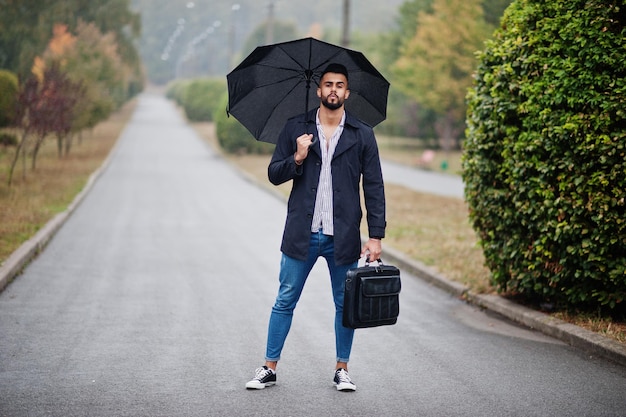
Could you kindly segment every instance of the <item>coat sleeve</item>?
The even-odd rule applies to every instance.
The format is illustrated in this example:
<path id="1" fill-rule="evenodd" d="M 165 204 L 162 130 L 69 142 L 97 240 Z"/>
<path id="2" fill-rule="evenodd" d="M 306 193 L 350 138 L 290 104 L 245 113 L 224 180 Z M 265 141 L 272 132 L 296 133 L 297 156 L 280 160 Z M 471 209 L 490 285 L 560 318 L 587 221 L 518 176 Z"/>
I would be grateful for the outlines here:
<path id="1" fill-rule="evenodd" d="M 268 178 L 271 183 L 275 185 L 279 185 L 288 181 L 302 174 L 303 167 L 296 165 L 294 157 L 296 150 L 296 136 L 294 136 L 293 123 L 287 123 L 280 134 L 272 158 L 268 167 Z"/>
<path id="2" fill-rule="evenodd" d="M 385 237 L 386 221 L 386 209 L 384 184 L 379 153 L 374 133 L 371 129 L 364 143 L 363 155 L 362 182 L 367 217 L 368 231 L 370 237 Z"/>

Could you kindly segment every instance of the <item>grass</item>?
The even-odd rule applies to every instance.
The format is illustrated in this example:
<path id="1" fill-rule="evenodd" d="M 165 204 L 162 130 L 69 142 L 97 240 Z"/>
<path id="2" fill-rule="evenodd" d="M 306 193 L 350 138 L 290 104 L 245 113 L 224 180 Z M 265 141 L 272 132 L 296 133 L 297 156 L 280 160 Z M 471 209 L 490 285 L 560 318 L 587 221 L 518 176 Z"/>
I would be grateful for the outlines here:
<path id="1" fill-rule="evenodd" d="M 103 162 L 111 150 L 133 111 L 136 102 L 132 101 L 106 121 L 100 124 L 91 133 L 86 133 L 80 143 L 76 139 L 68 156 L 61 158 L 57 157 L 56 142 L 51 138 L 46 140 L 39 153 L 36 170 L 32 170 L 28 159 L 24 170 L 21 163 L 16 167 L 12 185 L 8 187 L 8 175 L 9 167 L 15 151 L 15 147 L 5 148 L 0 147 L 0 219 L 0 260 L 4 260 L 23 243 L 31 237 L 56 214 L 65 210 L 86 183 L 89 177 Z"/>
<path id="2" fill-rule="evenodd" d="M 81 144 L 76 144 L 67 158 L 61 159 L 57 157 L 54 141 L 50 139 L 41 151 L 36 172 L 27 168 L 23 179 L 21 168 L 17 170 L 13 186 L 7 187 L 6 175 L 14 148 L 0 149 L 0 249 L 0 260 L 4 260 L 57 213 L 63 211 L 84 186 L 90 174 L 99 167 L 111 151 L 134 109 L 135 102 L 131 102 L 85 137 Z M 420 193 L 387 183 L 388 229 L 383 248 L 388 245 L 429 266 L 448 278 L 471 287 L 476 292 L 489 293 L 494 291 L 489 282 L 489 272 L 484 266 L 484 259 L 467 217 L 467 207 L 463 200 Z M 618 323 L 591 315 L 567 315 L 559 312 L 556 317 L 596 332 L 626 344 L 626 323 Z M 416 165 L 422 150 L 411 143 L 395 138 L 379 137 L 381 153 L 388 160 L 411 165 Z M 225 155 L 229 160 L 263 185 L 274 188 L 267 180 L 268 155 Z M 460 172 L 459 153 L 437 154 L 429 169 L 442 170 L 441 163 L 445 159 L 448 166 L 447 173 Z M 193 125 L 197 132 L 217 149 L 213 126 L 207 123 L 197 123 Z M 289 192 L 289 183 L 276 188 L 286 196 Z"/>
<path id="3" fill-rule="evenodd" d="M 597 316 L 589 313 L 573 314 L 562 312 L 551 314 L 555 317 L 559 319 L 605 336 L 626 345 L 626 323 L 622 322 L 616 322 L 610 319 Z"/>

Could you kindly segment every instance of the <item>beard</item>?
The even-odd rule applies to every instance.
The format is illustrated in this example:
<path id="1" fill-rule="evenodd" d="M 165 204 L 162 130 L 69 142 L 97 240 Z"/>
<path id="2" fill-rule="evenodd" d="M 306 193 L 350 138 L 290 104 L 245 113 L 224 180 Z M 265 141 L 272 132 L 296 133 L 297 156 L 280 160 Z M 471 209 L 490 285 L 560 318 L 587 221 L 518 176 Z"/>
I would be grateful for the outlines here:
<path id="1" fill-rule="evenodd" d="M 326 97 L 321 100 L 322 105 L 327 108 L 331 110 L 336 110 L 342 107 L 344 103 L 344 100 L 339 99 L 335 102 L 329 102 L 328 97 Z"/>

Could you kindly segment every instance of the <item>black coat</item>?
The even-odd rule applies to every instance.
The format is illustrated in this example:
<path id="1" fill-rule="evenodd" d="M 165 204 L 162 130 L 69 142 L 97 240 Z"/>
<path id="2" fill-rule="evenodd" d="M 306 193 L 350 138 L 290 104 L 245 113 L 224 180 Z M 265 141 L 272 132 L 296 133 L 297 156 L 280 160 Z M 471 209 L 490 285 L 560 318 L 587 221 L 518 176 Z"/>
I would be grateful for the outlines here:
<path id="1" fill-rule="evenodd" d="M 360 195 L 360 185 L 361 179 L 367 215 L 368 232 L 370 237 L 384 237 L 386 224 L 384 186 L 377 144 L 372 128 L 347 112 L 343 132 L 336 147 L 331 165 L 333 188 L 335 263 L 340 265 L 351 263 L 359 259 L 361 247 L 360 226 L 362 215 Z M 317 108 L 307 114 L 294 117 L 287 122 L 280 135 L 268 169 L 268 178 L 275 186 L 293 179 L 288 205 L 287 217 L 281 247 L 282 253 L 297 259 L 305 260 L 308 253 L 312 221 L 322 160 L 319 140 L 313 145 L 301 167 L 295 164 L 294 155 L 297 149 L 296 138 L 305 133 L 311 133 L 317 138 L 317 130 L 315 120 Z"/>

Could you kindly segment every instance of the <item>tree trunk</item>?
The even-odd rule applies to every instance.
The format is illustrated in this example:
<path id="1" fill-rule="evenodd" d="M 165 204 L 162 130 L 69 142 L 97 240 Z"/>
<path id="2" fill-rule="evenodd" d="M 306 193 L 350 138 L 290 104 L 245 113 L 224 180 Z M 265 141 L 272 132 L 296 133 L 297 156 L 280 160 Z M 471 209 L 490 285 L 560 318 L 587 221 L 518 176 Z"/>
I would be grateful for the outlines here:
<path id="1" fill-rule="evenodd" d="M 58 134 L 57 136 L 57 153 L 59 158 L 61 158 L 63 155 L 63 144 L 62 139 Z"/>
<path id="2" fill-rule="evenodd" d="M 26 176 L 26 167 L 27 147 L 27 142 L 28 138 L 25 138 L 25 140 L 24 144 L 22 148 L 22 180 L 25 180 Z"/>
<path id="3" fill-rule="evenodd" d="M 24 147 L 28 133 L 28 132 L 27 128 L 23 133 L 21 139 L 16 147 L 16 151 L 9 170 L 8 181 L 8 185 L 11 186 L 15 167 L 19 158 L 21 152 Z"/>
<path id="4" fill-rule="evenodd" d="M 343 12 L 342 33 L 341 46 L 345 47 L 349 47 L 350 41 L 350 29 L 349 25 L 350 17 L 350 0 L 343 0 Z"/>
<path id="5" fill-rule="evenodd" d="M 42 135 L 36 140 L 35 145 L 33 151 L 31 166 L 31 170 L 32 168 L 33 172 L 36 168 L 36 161 L 40 147 L 45 139 L 45 135 Z"/>
<path id="6" fill-rule="evenodd" d="M 445 116 L 439 116 L 436 121 L 434 127 L 437 134 L 439 147 L 444 151 L 448 152 L 455 148 L 457 141 L 457 139 L 462 131 L 461 127 L 457 126 L 457 122 L 458 118 L 455 117 L 452 111 L 448 111 Z"/>
<path id="7" fill-rule="evenodd" d="M 71 149 L 73 136 L 71 133 L 64 136 L 65 148 L 65 156 L 67 157 L 69 154 Z"/>

